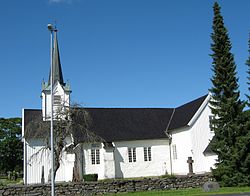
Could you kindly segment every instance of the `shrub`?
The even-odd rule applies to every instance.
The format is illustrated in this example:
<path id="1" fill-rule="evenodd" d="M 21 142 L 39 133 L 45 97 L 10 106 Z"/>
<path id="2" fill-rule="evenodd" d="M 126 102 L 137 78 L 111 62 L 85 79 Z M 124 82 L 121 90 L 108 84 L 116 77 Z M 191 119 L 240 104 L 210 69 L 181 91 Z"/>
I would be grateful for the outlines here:
<path id="1" fill-rule="evenodd" d="M 172 174 L 171 175 L 167 174 L 160 176 L 162 178 L 172 179 L 176 179 L 176 176 Z"/>
<path id="2" fill-rule="evenodd" d="M 98 174 L 84 174 L 83 176 L 83 180 L 86 181 L 97 181 L 98 179 Z"/>

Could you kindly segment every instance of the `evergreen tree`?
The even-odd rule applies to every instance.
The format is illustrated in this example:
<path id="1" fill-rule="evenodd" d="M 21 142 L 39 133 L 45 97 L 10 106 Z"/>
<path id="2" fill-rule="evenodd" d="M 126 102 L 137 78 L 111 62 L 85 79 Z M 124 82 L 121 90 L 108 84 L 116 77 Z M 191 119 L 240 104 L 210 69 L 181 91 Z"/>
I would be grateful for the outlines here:
<path id="1" fill-rule="evenodd" d="M 250 184 L 250 110 L 248 109 L 242 113 L 242 117 L 240 120 L 242 127 L 241 131 L 242 130 L 241 134 L 237 139 L 238 154 L 241 161 L 241 165 L 239 166 L 239 170 L 246 175 L 242 177 L 241 185 L 245 185 L 249 186 Z M 249 48 L 248 50 L 249 54 L 246 64 L 248 67 L 248 72 L 247 70 L 248 75 L 247 77 L 248 81 L 247 84 L 250 85 L 250 33 L 249 35 L 249 39 L 248 44 Z M 250 98 L 249 94 L 246 94 L 247 99 L 246 103 L 249 107 L 250 105 Z M 250 90 L 250 86 L 249 85 L 248 90 Z"/>
<path id="2" fill-rule="evenodd" d="M 238 171 L 244 175 L 241 175 L 241 179 L 238 184 L 239 185 L 246 186 L 250 186 L 250 110 L 247 110 L 243 112 L 241 117 L 240 120 L 240 127 L 241 135 L 237 137 L 237 144 L 236 144 L 238 156 L 239 163 L 238 166 Z"/>
<path id="3" fill-rule="evenodd" d="M 213 171 L 214 177 L 224 185 L 231 186 L 237 185 L 239 180 L 243 174 L 237 170 L 240 162 L 236 145 L 236 139 L 241 134 L 239 122 L 244 105 L 239 99 L 240 93 L 238 89 L 238 79 L 236 76 L 236 65 L 234 61 L 234 57 L 231 51 L 231 44 L 226 27 L 225 27 L 219 4 L 215 1 L 213 8 L 214 13 L 213 24 L 213 31 L 211 35 L 212 41 L 211 48 L 213 52 L 211 55 L 212 59 L 212 69 L 214 73 L 211 80 L 213 85 L 210 91 L 212 97 L 210 102 L 212 114 L 216 117 L 212 121 L 214 129 L 215 138 L 212 146 L 214 151 L 218 156 L 216 167 Z"/>
<path id="4" fill-rule="evenodd" d="M 248 72 L 247 70 L 248 75 L 247 80 L 248 78 L 248 83 L 247 81 L 248 87 L 248 91 L 250 91 L 250 33 L 249 35 L 249 39 L 248 43 L 249 49 L 248 48 L 249 55 L 248 60 L 247 58 L 246 64 L 248 67 Z M 246 94 L 246 95 L 248 99 L 248 106 L 250 106 L 250 95 L 248 94 Z"/>

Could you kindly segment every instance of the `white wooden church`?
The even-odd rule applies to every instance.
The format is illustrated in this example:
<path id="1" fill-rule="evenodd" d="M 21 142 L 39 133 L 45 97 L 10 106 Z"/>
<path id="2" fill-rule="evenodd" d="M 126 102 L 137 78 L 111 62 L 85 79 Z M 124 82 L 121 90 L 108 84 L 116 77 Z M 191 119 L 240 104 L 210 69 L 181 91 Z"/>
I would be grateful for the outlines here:
<path id="1" fill-rule="evenodd" d="M 206 95 L 190 102 L 175 108 L 85 108 L 89 113 L 92 119 L 91 131 L 105 140 L 105 143 L 81 143 L 78 146 L 79 157 L 78 164 L 81 176 L 84 174 L 98 174 L 98 179 L 117 178 L 127 178 L 153 176 L 159 176 L 167 174 L 181 175 L 202 174 L 210 171 L 216 161 L 217 156 L 212 152 L 209 144 L 212 139 L 214 134 L 210 128 L 211 112 L 209 106 L 210 95 Z M 49 178 L 49 172 L 51 163 L 49 150 L 38 151 L 45 146 L 42 134 L 39 134 L 37 130 L 27 133 L 26 127 L 33 120 L 46 121 L 50 119 L 51 112 L 50 94 L 51 82 L 47 83 L 43 82 L 42 89 L 42 109 L 23 109 L 22 114 L 22 130 L 24 150 L 24 183 L 28 184 L 48 182 Z M 54 105 L 62 103 L 70 107 L 70 98 L 71 90 L 69 84 L 64 83 L 60 60 L 57 36 L 55 31 L 54 40 L 54 48 L 52 57 L 53 75 L 53 79 Z M 72 181 L 75 158 L 75 154 L 71 152 L 64 152 L 60 167 L 57 172 L 56 177 L 56 181 Z M 69 136 L 68 143 L 72 142 Z M 81 136 L 78 140 L 81 142 Z"/>

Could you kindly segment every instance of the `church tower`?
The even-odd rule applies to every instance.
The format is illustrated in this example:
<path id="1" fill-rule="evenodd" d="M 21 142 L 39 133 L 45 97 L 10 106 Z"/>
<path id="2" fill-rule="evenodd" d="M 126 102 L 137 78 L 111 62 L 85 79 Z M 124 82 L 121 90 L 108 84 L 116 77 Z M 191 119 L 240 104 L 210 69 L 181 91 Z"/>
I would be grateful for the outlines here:
<path id="1" fill-rule="evenodd" d="M 70 86 L 68 83 L 64 83 L 61 64 L 60 59 L 58 43 L 57 36 L 57 29 L 53 32 L 54 34 L 53 46 L 52 53 L 52 73 L 51 72 L 51 70 L 50 70 L 48 82 L 43 81 L 42 86 L 42 108 L 43 120 L 49 120 L 51 115 L 51 86 L 52 86 L 53 90 L 53 111 L 56 112 L 56 110 L 60 107 L 64 106 L 68 107 L 70 104 L 70 95 L 71 91 Z M 51 73 L 53 78 L 53 81 L 51 85 L 51 83 L 50 79 L 51 77 Z"/>

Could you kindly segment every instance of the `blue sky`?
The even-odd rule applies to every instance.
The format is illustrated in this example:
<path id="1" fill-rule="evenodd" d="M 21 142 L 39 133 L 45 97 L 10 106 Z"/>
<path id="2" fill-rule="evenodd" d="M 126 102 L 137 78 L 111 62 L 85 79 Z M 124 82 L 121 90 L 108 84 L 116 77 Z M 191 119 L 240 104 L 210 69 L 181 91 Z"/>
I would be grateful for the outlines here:
<path id="1" fill-rule="evenodd" d="M 21 116 L 21 108 L 41 108 L 41 84 L 43 79 L 48 80 L 50 61 L 49 53 L 50 39 L 46 25 L 55 21 L 59 30 L 58 35 L 62 67 L 65 80 L 69 80 L 72 88 L 72 100 L 82 104 L 87 107 L 175 107 L 206 94 L 211 86 L 210 78 L 212 77 L 210 50 L 213 12 L 212 7 L 214 1 L 208 0 L 177 0 L 173 1 L 167 0 L 21 0 L 1 0 L 0 5 L 0 22 L 1 26 L 0 35 L 0 82 L 1 86 L 0 117 L 10 117 Z M 246 67 L 245 62 L 248 56 L 248 35 L 250 27 L 249 0 L 225 0 L 219 2 L 222 8 L 222 14 L 231 39 L 236 62 L 242 99 L 247 92 L 246 77 Z"/>

